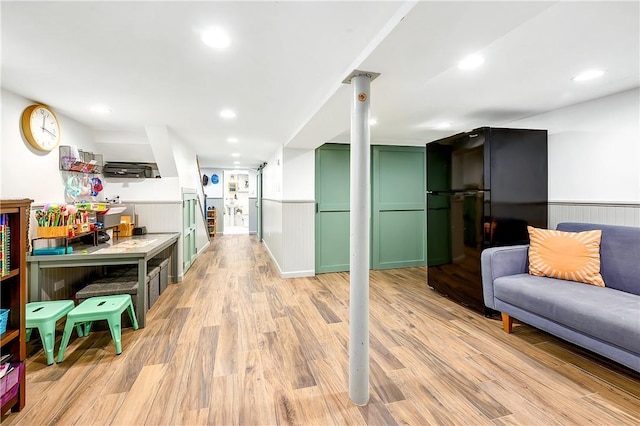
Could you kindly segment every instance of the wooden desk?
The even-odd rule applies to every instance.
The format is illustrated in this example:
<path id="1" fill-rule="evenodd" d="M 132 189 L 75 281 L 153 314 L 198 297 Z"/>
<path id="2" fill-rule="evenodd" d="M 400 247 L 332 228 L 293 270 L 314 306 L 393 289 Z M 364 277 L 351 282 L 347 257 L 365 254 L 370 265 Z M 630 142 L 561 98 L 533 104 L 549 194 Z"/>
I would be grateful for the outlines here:
<path id="1" fill-rule="evenodd" d="M 112 244 L 101 244 L 95 247 L 86 247 L 86 254 L 80 251 L 63 255 L 27 256 L 27 261 L 29 265 L 29 279 L 30 301 L 40 301 L 41 291 L 42 273 L 44 269 L 70 267 L 121 265 L 125 264 L 138 265 L 138 287 L 136 305 L 138 322 L 140 327 L 144 327 L 146 322 L 147 301 L 146 290 L 147 261 L 166 249 L 171 247 L 171 271 L 175 278 L 178 268 L 178 255 L 177 244 L 180 233 L 166 233 L 164 234 L 149 234 L 141 236 L 121 237 Z"/>

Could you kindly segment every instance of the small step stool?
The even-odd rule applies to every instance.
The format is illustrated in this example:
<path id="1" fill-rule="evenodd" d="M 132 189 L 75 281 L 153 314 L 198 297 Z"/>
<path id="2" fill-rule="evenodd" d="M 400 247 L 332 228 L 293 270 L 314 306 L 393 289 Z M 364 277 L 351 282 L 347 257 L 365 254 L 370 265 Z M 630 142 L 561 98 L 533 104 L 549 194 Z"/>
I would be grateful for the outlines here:
<path id="1" fill-rule="evenodd" d="M 53 364 L 54 356 L 55 330 L 56 322 L 63 317 L 75 307 L 74 302 L 70 300 L 61 300 L 59 301 L 50 301 L 32 302 L 26 304 L 26 321 L 25 325 L 26 331 L 26 341 L 30 340 L 32 329 L 37 328 L 42 342 L 43 348 L 47 358 L 47 365 Z M 79 324 L 77 327 L 78 334 L 82 337 L 82 331 Z"/>
<path id="2" fill-rule="evenodd" d="M 131 296 L 128 294 L 119 294 L 121 295 L 99 296 L 89 298 L 68 313 L 62 340 L 57 359 L 58 363 L 62 362 L 66 348 L 68 344 L 73 329 L 76 324 L 84 324 L 84 336 L 88 336 L 93 321 L 102 320 L 107 320 L 116 349 L 116 354 L 121 354 L 122 350 L 121 343 L 121 319 L 122 313 L 126 310 L 128 313 L 134 329 L 138 330 L 138 324 L 133 307 Z"/>

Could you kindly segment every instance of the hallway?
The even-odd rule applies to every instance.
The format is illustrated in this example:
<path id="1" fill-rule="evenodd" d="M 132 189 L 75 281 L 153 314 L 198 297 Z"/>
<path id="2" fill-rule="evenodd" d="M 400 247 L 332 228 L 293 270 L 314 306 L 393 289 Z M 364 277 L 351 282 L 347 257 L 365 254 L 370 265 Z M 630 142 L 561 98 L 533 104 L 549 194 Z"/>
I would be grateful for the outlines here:
<path id="1" fill-rule="evenodd" d="M 356 424 L 385 425 L 469 424 L 480 425 L 531 424 L 640 424 L 640 376 L 527 326 L 517 325 L 513 335 L 503 333 L 500 321 L 485 318 L 446 299 L 426 287 L 424 268 L 372 271 L 370 287 L 371 307 L 371 396 L 369 406 L 357 407 L 348 399 L 348 311 L 349 277 L 347 273 L 322 274 L 312 278 L 280 279 L 265 249 L 253 235 L 215 236 L 209 249 L 201 254 L 182 282 L 168 287 L 148 313 L 146 329 L 123 331 L 123 353 L 117 357 L 108 332 L 94 332 L 87 338 L 73 337 L 63 363 L 47 366 L 42 350 L 29 356 L 27 367 L 27 407 L 2 419 L 3 425 L 81 424 L 162 425 L 191 424 L 195 425 Z"/>

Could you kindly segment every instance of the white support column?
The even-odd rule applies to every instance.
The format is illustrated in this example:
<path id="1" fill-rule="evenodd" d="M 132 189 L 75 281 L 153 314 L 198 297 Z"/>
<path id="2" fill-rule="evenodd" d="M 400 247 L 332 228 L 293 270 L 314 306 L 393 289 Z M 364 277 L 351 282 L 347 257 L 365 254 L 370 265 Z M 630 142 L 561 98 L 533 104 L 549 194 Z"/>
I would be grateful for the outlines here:
<path id="1" fill-rule="evenodd" d="M 380 74 L 355 71 L 345 82 L 349 81 L 353 86 L 351 125 L 350 168 L 350 328 L 349 351 L 349 397 L 356 405 L 367 405 L 369 398 L 369 262 L 370 240 L 370 136 L 369 121 L 370 99 L 370 81 Z"/>

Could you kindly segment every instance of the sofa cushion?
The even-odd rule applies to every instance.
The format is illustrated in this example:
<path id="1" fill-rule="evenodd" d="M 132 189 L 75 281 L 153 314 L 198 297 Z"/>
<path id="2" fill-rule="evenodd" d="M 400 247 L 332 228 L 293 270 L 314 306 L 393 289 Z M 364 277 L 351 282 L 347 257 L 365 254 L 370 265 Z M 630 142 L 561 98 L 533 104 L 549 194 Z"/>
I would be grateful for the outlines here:
<path id="1" fill-rule="evenodd" d="M 533 276 L 527 273 L 497 278 L 494 282 L 494 294 L 497 299 L 558 323 L 582 333 L 640 354 L 640 296 L 605 287 L 597 287 L 559 279 Z"/>
<path id="2" fill-rule="evenodd" d="M 530 237 L 529 260 L 529 273 L 533 275 L 564 279 L 604 287 L 605 284 L 600 273 L 600 250 L 601 230 L 595 230 L 579 232 L 568 232 L 535 228 L 528 225 L 528 232 Z"/>
<path id="3" fill-rule="evenodd" d="M 635 294 L 640 296 L 640 228 L 598 224 L 565 222 L 557 225 L 557 230 L 576 232 L 597 229 L 601 229 L 602 233 L 600 250 L 601 266 L 601 274 L 607 287 Z"/>

